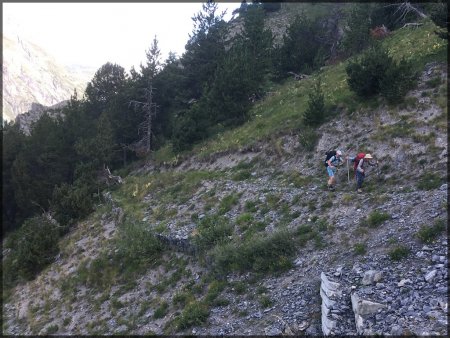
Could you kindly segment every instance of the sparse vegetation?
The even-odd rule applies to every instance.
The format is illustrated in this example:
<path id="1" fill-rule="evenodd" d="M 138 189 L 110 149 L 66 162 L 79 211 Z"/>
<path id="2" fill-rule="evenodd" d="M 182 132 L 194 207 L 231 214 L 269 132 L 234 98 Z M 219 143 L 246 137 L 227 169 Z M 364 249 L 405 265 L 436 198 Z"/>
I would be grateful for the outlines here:
<path id="1" fill-rule="evenodd" d="M 202 302 L 195 301 L 190 303 L 189 303 L 179 317 L 174 320 L 174 323 L 176 330 L 182 330 L 194 326 L 199 326 L 205 323 L 205 322 L 209 316 L 209 310 L 207 305 Z"/>
<path id="2" fill-rule="evenodd" d="M 153 318 L 157 319 L 162 318 L 167 314 L 169 307 L 168 303 L 164 301 L 160 304 L 160 305 L 155 311 L 153 317 Z"/>
<path id="3" fill-rule="evenodd" d="M 442 220 L 437 220 L 432 226 L 424 225 L 422 226 L 417 233 L 417 236 L 421 242 L 426 243 L 430 243 L 434 241 L 446 228 L 445 222 Z"/>
<path id="4" fill-rule="evenodd" d="M 391 249 L 390 249 L 388 253 L 390 258 L 395 261 L 398 261 L 408 256 L 410 252 L 410 249 L 403 245 L 399 245 L 395 247 Z"/>
<path id="5" fill-rule="evenodd" d="M 366 252 L 366 245 L 362 243 L 356 243 L 354 246 L 354 253 L 357 255 L 364 255 Z"/>
<path id="6" fill-rule="evenodd" d="M 417 188 L 421 190 L 430 190 L 435 189 L 440 187 L 440 185 L 444 183 L 444 180 L 435 173 L 429 172 L 425 172 L 419 179 L 417 183 Z"/>
<path id="7" fill-rule="evenodd" d="M 389 220 L 391 217 L 388 213 L 376 211 L 372 211 L 362 223 L 362 225 L 367 226 L 371 228 L 375 228 L 379 226 L 387 220 Z"/>

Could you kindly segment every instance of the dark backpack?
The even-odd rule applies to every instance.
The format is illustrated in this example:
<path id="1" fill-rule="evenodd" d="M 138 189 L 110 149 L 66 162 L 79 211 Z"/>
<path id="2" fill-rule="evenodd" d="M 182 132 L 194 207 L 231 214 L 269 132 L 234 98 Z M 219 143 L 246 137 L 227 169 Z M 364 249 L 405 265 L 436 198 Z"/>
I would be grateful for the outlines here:
<path id="1" fill-rule="evenodd" d="M 336 151 L 334 149 L 333 151 L 329 151 L 325 153 L 326 157 L 325 162 L 324 160 L 325 167 L 328 167 L 328 165 L 327 161 L 332 157 L 336 155 Z"/>
<path id="2" fill-rule="evenodd" d="M 358 153 L 356 157 L 355 157 L 353 161 L 354 161 L 354 169 L 356 173 L 356 170 L 361 159 L 363 159 L 365 157 L 365 153 Z"/>

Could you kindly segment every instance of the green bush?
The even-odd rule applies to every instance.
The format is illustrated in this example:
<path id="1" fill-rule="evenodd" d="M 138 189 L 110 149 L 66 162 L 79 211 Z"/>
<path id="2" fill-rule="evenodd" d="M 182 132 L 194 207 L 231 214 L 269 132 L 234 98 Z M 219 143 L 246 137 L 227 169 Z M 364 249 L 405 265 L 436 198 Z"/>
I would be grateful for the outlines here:
<path id="1" fill-rule="evenodd" d="M 308 105 L 306 110 L 304 114 L 304 121 L 305 125 L 312 126 L 318 126 L 324 122 L 326 115 L 326 110 L 325 106 L 324 95 L 321 86 L 321 78 L 319 77 L 315 83 L 312 90 L 308 95 L 309 96 Z"/>
<path id="2" fill-rule="evenodd" d="M 188 304 L 182 313 L 180 317 L 175 320 L 176 329 L 181 330 L 194 326 L 198 326 L 201 325 L 206 322 L 206 321 L 209 316 L 209 309 L 207 305 L 201 302 L 193 302 Z"/>
<path id="3" fill-rule="evenodd" d="M 235 194 L 231 194 L 226 196 L 221 200 L 219 207 L 219 211 L 217 212 L 221 215 L 222 215 L 231 210 L 233 206 L 237 204 L 239 201 L 239 197 Z"/>
<path id="4" fill-rule="evenodd" d="M 251 178 L 251 174 L 250 171 L 246 170 L 241 170 L 239 171 L 233 175 L 232 180 L 235 181 L 242 181 L 247 180 Z"/>
<path id="5" fill-rule="evenodd" d="M 379 44 L 371 47 L 358 58 L 348 63 L 346 70 L 348 77 L 347 81 L 350 89 L 362 98 L 367 98 L 379 94 L 383 95 L 390 102 L 397 102 L 404 98 L 407 91 L 413 87 L 416 76 L 410 63 L 403 59 L 397 64 L 389 54 L 387 50 Z"/>
<path id="6" fill-rule="evenodd" d="M 400 245 L 394 248 L 389 251 L 389 257 L 393 260 L 398 261 L 406 257 L 407 257 L 410 252 L 409 248 L 405 247 L 405 246 Z"/>
<path id="7" fill-rule="evenodd" d="M 439 188 L 443 181 L 437 174 L 433 173 L 426 173 L 418 180 L 417 187 L 418 189 L 423 190 L 430 190 L 434 189 Z"/>
<path id="8" fill-rule="evenodd" d="M 291 257 L 295 251 L 296 243 L 293 239 L 293 234 L 287 231 L 278 231 L 268 236 L 265 234 L 257 234 L 240 244 L 230 243 L 219 246 L 213 249 L 211 253 L 211 259 L 214 271 L 220 274 L 225 274 L 231 271 L 241 271 L 270 272 L 283 271 L 292 267 Z"/>
<path id="9" fill-rule="evenodd" d="M 445 222 L 442 220 L 437 220 L 434 225 L 430 226 L 426 226 L 426 225 L 422 226 L 417 233 L 417 237 L 419 238 L 421 242 L 426 243 L 430 243 L 434 241 L 446 228 Z"/>
<path id="10" fill-rule="evenodd" d="M 316 133 L 315 129 L 307 127 L 299 134 L 299 142 L 304 149 L 304 150 L 309 151 L 313 151 L 318 141 L 319 137 L 320 136 Z"/>
<path id="11" fill-rule="evenodd" d="M 151 260 L 158 256 L 163 249 L 162 244 L 148 228 L 146 224 L 142 222 L 134 221 L 129 220 L 120 225 L 118 235 L 116 241 L 117 253 L 118 257 L 126 258 L 130 261 L 137 260 Z"/>
<path id="12" fill-rule="evenodd" d="M 354 253 L 358 255 L 364 255 L 366 252 L 366 246 L 364 244 L 360 243 L 356 243 L 354 246 Z"/>
<path id="13" fill-rule="evenodd" d="M 162 302 L 160 306 L 156 309 L 154 313 L 153 318 L 157 319 L 162 318 L 167 314 L 169 306 L 167 302 Z"/>
<path id="14" fill-rule="evenodd" d="M 226 218 L 215 215 L 211 216 L 206 216 L 199 224 L 197 228 L 198 232 L 198 235 L 194 237 L 194 244 L 201 250 L 205 250 L 225 241 L 228 236 L 232 235 L 233 230 L 231 226 Z"/>
<path id="15" fill-rule="evenodd" d="M 369 214 L 364 223 L 366 225 L 369 227 L 373 228 L 377 227 L 383 223 L 385 221 L 391 218 L 392 217 L 388 214 L 383 212 L 376 211 L 373 211 L 373 212 Z"/>
<path id="16" fill-rule="evenodd" d="M 46 266 L 54 260 L 54 258 L 59 251 L 58 245 L 59 235 L 59 227 L 43 216 L 37 216 L 26 220 L 23 224 L 17 231 L 11 239 L 9 245 L 12 250 L 4 262 L 3 267 L 4 280 L 6 285 L 12 285 L 17 278 L 22 278 L 26 280 L 31 280 Z"/>
<path id="17" fill-rule="evenodd" d="M 86 216 L 93 211 L 93 207 L 94 201 L 89 187 L 83 184 L 71 185 L 65 183 L 54 189 L 51 203 L 55 218 L 61 225 L 69 225 L 79 219 Z"/>

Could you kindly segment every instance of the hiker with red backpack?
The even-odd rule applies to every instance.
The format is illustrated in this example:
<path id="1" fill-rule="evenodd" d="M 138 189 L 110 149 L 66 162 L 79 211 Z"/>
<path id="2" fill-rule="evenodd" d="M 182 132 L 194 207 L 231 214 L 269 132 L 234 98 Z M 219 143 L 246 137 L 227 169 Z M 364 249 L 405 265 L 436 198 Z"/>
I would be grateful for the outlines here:
<path id="1" fill-rule="evenodd" d="M 329 190 L 334 190 L 335 188 L 336 180 L 335 176 L 337 171 L 337 166 L 338 166 L 343 163 L 343 161 L 341 157 L 343 153 L 339 150 L 334 150 L 336 151 L 330 151 L 326 153 L 325 166 L 326 167 L 329 178 L 328 179 L 327 186 Z"/>
<path id="2" fill-rule="evenodd" d="M 357 186 L 357 192 L 360 193 L 362 192 L 362 185 L 365 178 L 365 173 L 367 168 L 367 164 L 370 164 L 368 160 L 373 159 L 372 154 L 358 153 L 356 157 L 353 160 L 354 165 L 355 175 Z"/>

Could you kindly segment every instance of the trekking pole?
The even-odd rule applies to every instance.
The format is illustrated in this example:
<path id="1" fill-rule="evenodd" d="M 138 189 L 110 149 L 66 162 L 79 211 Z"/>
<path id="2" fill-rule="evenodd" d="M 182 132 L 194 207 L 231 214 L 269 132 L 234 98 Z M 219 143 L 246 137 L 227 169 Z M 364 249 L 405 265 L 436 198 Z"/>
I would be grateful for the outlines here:
<path id="1" fill-rule="evenodd" d="M 348 185 L 350 183 L 349 176 L 349 163 L 348 154 L 347 156 L 347 165 L 348 179 Z"/>

